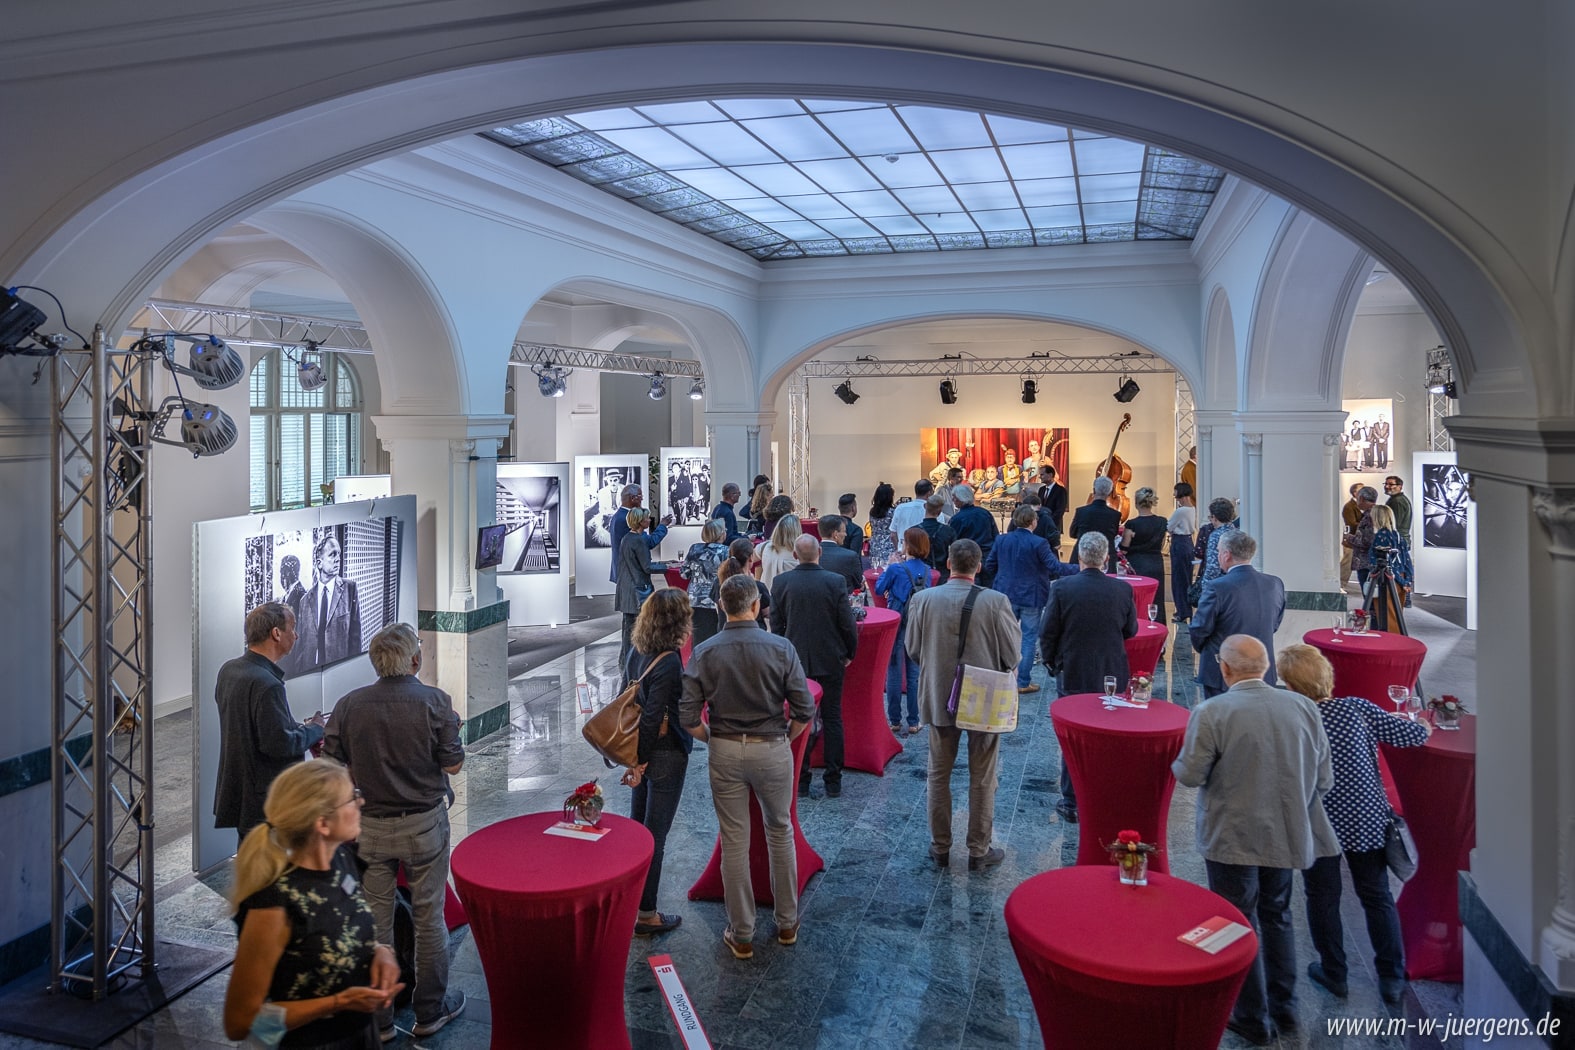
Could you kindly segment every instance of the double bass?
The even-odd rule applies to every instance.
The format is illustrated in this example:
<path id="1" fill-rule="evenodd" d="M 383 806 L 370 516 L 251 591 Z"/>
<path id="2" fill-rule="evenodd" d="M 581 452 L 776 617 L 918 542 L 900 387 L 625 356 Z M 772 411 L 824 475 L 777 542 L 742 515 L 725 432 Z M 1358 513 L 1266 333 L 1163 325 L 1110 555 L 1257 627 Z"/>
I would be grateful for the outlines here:
<path id="1" fill-rule="evenodd" d="M 1132 467 L 1115 452 L 1121 433 L 1131 425 L 1131 413 L 1124 413 L 1123 418 L 1116 431 L 1108 457 L 1096 468 L 1096 477 L 1105 476 L 1110 478 L 1114 486 L 1111 494 L 1107 501 L 1108 505 L 1118 510 L 1122 522 L 1128 521 L 1131 513 L 1131 500 L 1126 494 L 1126 488 L 1132 477 Z"/>

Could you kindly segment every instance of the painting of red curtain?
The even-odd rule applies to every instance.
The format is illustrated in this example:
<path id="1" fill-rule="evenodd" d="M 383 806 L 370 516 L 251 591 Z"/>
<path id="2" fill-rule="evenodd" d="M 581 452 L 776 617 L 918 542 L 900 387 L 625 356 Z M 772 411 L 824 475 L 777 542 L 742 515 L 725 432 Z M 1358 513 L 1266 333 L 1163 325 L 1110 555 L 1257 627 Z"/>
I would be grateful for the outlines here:
<path id="1" fill-rule="evenodd" d="M 1064 428 L 926 428 L 920 430 L 920 471 L 938 485 L 943 483 L 950 466 L 962 466 L 981 499 L 1016 497 L 1033 483 L 1040 465 L 1047 462 L 1056 468 L 1058 479 L 1064 481 L 1067 476 L 1069 459 L 1068 429 Z"/>

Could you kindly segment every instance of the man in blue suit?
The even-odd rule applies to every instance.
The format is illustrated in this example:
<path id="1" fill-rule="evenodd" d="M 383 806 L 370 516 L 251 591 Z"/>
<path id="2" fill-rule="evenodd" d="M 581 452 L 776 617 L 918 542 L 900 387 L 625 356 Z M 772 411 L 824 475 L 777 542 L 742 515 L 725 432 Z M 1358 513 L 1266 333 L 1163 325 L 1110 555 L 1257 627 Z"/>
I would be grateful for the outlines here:
<path id="1" fill-rule="evenodd" d="M 1269 654 L 1264 681 L 1272 686 L 1277 684 L 1274 661 L 1274 634 L 1282 621 L 1285 609 L 1285 587 L 1280 578 L 1259 571 L 1250 564 L 1257 551 L 1257 540 L 1238 527 L 1221 535 L 1218 546 L 1218 560 L 1222 573 L 1203 592 L 1202 599 L 1190 623 L 1191 646 L 1199 653 L 1200 677 L 1206 698 L 1222 694 L 1227 687 L 1217 660 L 1221 645 L 1230 635 L 1245 634 L 1260 640 Z"/>
<path id="2" fill-rule="evenodd" d="M 1041 615 L 1047 602 L 1051 583 L 1061 577 L 1078 573 L 1077 565 L 1062 564 L 1045 539 L 1035 534 L 1039 511 L 1033 506 L 1021 503 L 1012 514 L 1012 530 L 996 539 L 985 562 L 986 574 L 993 577 L 992 588 L 1008 597 L 1022 633 L 1021 656 L 1017 672 L 1019 693 L 1035 693 L 1039 687 L 1031 682 L 1033 658 L 1038 638 Z"/>

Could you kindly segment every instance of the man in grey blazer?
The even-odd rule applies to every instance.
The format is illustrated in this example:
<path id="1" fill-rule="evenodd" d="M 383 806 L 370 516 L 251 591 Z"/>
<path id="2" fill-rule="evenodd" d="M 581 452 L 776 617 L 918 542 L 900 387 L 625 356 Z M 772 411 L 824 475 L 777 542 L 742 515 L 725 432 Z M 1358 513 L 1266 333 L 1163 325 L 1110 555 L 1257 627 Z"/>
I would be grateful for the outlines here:
<path id="1" fill-rule="evenodd" d="M 972 592 L 977 591 L 962 654 L 962 663 L 1000 671 L 1013 671 L 1020 657 L 1021 631 L 1007 596 L 975 585 L 984 558 L 977 542 L 962 538 L 951 544 L 948 563 L 951 575 L 945 583 L 922 590 L 910 600 L 906 630 L 906 649 L 920 666 L 918 701 L 920 718 L 930 726 L 927 789 L 932 858 L 940 868 L 949 866 L 952 837 L 952 799 L 950 781 L 962 734 L 947 706 L 956 670 L 964 606 Z M 1005 851 L 991 846 L 1000 734 L 967 731 L 969 788 L 968 869 L 979 870 L 1000 864 Z"/>
<path id="2" fill-rule="evenodd" d="M 1267 1045 L 1278 1028 L 1283 1034 L 1298 1027 L 1295 1006 L 1295 940 L 1290 913 L 1292 874 L 1322 857 L 1339 855 L 1341 849 L 1321 800 L 1333 785 L 1331 748 L 1316 704 L 1300 694 L 1266 684 L 1270 653 L 1257 638 L 1235 633 L 1218 645 L 1218 668 L 1230 689 L 1198 705 L 1189 720 L 1182 749 L 1171 768 L 1179 784 L 1197 788 L 1197 844 L 1205 859 L 1210 889 L 1231 901 L 1251 922 L 1259 936 L 1259 952 L 1240 991 L 1228 1027 L 1254 1045 Z"/>
<path id="3" fill-rule="evenodd" d="M 1199 654 L 1199 673 L 1206 698 L 1221 694 L 1227 687 L 1217 660 L 1222 642 L 1231 635 L 1242 634 L 1257 638 L 1269 655 L 1264 679 L 1270 685 L 1277 684 L 1273 657 L 1275 632 L 1282 621 L 1285 609 L 1285 587 L 1280 578 L 1259 571 L 1250 564 L 1257 551 L 1257 541 L 1241 529 L 1232 529 L 1221 535 L 1217 551 L 1222 574 L 1206 587 L 1189 626 L 1191 644 Z"/>

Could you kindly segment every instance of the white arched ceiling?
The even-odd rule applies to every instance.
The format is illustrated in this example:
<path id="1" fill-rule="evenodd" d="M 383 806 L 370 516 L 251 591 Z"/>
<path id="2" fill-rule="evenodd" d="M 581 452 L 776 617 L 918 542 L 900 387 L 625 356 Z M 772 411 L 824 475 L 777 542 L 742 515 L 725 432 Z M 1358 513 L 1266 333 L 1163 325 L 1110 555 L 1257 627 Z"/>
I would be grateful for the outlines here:
<path id="1" fill-rule="evenodd" d="M 319 206 L 292 202 L 275 206 L 253 218 L 253 224 L 293 245 L 339 283 L 366 328 L 370 342 L 376 349 L 384 415 L 461 415 L 470 411 L 464 356 L 444 303 L 416 264 L 399 247 L 375 231 L 338 212 Z M 487 405 L 476 410 L 493 412 L 499 406 Z M 503 399 L 500 381 L 498 405 Z"/>
<path id="2" fill-rule="evenodd" d="M 1235 331 L 1235 323 L 1229 293 L 1222 287 L 1215 287 L 1209 299 L 1204 335 L 1204 382 L 1201 387 L 1194 385 L 1194 392 L 1201 392 L 1197 409 L 1230 410 L 1238 406 L 1238 376 L 1240 356 Z"/>
<path id="3" fill-rule="evenodd" d="M 270 282 L 304 270 L 322 272 L 317 262 L 294 246 L 252 226 L 242 224 L 225 231 L 194 254 L 153 293 L 153 297 L 217 305 L 246 306 L 253 293 Z"/>
<path id="4" fill-rule="evenodd" d="M 900 29 L 839 3 L 835 18 L 784 20 L 778 7 L 683 8 L 636 7 L 554 15 L 566 33 L 540 36 L 546 25 L 532 21 L 500 35 L 498 25 L 443 27 L 456 38 L 451 49 L 395 32 L 385 46 L 399 55 L 345 48 L 341 62 L 292 70 L 300 82 L 140 140 L 127 156 L 106 157 L 97 174 L 55 192 L 29 183 L 11 201 L 16 237 L 0 237 L 0 271 L 65 293 L 114 328 L 142 297 L 212 233 L 313 181 L 416 145 L 525 117 L 644 100 L 735 95 L 812 95 L 921 101 L 1079 125 L 1169 146 L 1231 170 L 1327 220 L 1388 262 L 1417 294 L 1456 354 L 1465 392 L 1486 415 L 1523 413 L 1527 394 L 1548 413 L 1569 412 L 1575 399 L 1567 361 L 1545 351 L 1556 341 L 1548 297 L 1502 238 L 1434 185 L 1460 167 L 1446 159 L 1413 171 L 1386 158 L 1409 144 L 1389 126 L 1410 115 L 1377 111 L 1353 92 L 1344 107 L 1267 62 L 1242 63 L 1225 33 L 1216 46 L 1188 32 L 1199 45 L 1131 57 L 1159 42 L 1130 40 L 1129 20 L 1082 20 L 1059 31 L 1088 39 L 1089 47 L 1051 46 L 1059 25 L 1012 17 L 999 37 L 978 31 L 977 19 L 1002 16 L 969 9 L 964 24 Z M 229 80 L 262 57 L 228 48 Z M 739 42 L 751 34 L 814 37 L 815 43 Z M 916 47 L 969 50 L 966 56 L 884 46 L 897 38 Z M 29 89 L 41 73 L 24 61 L 12 73 Z M 1160 4 L 1144 34 L 1171 23 Z M 1397 56 L 1415 50 L 1410 36 L 1388 45 Z M 556 47 L 569 52 L 520 58 L 518 51 Z M 319 53 L 340 42 L 324 35 L 314 42 Z M 912 22 L 948 17 L 924 10 Z M 738 22 L 713 23 L 724 11 Z"/>
<path id="5" fill-rule="evenodd" d="M 1341 407 L 1340 370 L 1350 324 L 1374 260 L 1344 236 L 1304 212 L 1292 211 L 1283 224 L 1266 264 L 1258 292 L 1244 361 L 1242 391 L 1237 407 L 1243 410 L 1337 410 Z"/>

